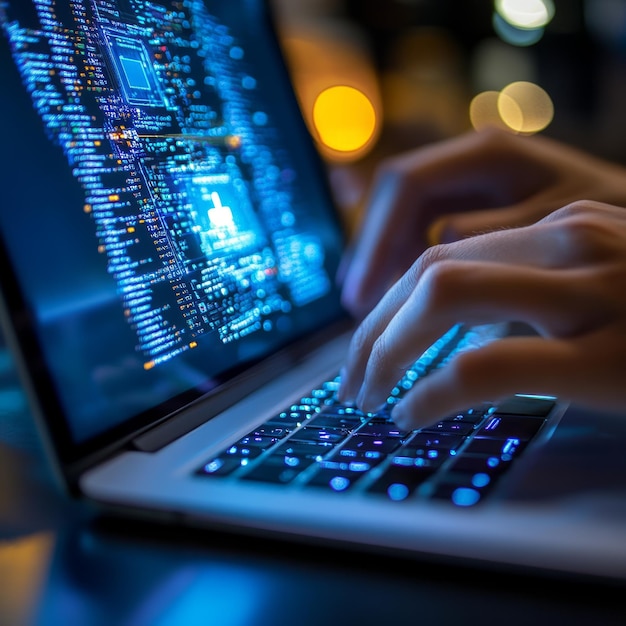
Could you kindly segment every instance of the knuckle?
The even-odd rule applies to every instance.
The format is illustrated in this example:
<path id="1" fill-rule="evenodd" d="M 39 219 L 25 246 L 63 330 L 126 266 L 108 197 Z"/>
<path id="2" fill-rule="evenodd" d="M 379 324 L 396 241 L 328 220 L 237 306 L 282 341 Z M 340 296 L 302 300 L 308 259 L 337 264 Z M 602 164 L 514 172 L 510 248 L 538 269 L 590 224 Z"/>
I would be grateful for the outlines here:
<path id="1" fill-rule="evenodd" d="M 571 219 L 581 215 L 589 213 L 591 204 L 589 201 L 583 200 L 577 200 L 561 207 L 555 210 L 547 216 L 546 215 L 545 221 L 553 221 L 558 220 L 558 221 Z"/>
<path id="2" fill-rule="evenodd" d="M 445 260 L 445 251 L 446 247 L 445 244 L 437 244 L 426 249 L 407 271 L 407 276 L 411 284 L 416 285 L 429 268 Z"/>
<path id="3" fill-rule="evenodd" d="M 567 218 L 558 225 L 560 231 L 559 235 L 565 250 L 569 257 L 580 260 L 596 260 L 605 256 L 610 249 L 609 243 L 613 237 L 613 232 L 609 225 L 592 214 L 572 208 Z"/>
<path id="4" fill-rule="evenodd" d="M 591 201 L 582 200 L 571 203 L 556 210 L 540 221 L 551 231 L 561 265 L 596 262 L 614 257 L 617 253 L 623 257 L 623 248 L 624 228 L 621 221 L 617 222 L 608 214 L 600 209 L 601 204 Z"/>
<path id="5" fill-rule="evenodd" d="M 462 274 L 459 270 L 459 264 L 449 261 L 438 261 L 427 268 L 423 275 L 422 282 L 423 293 L 433 308 L 437 308 L 444 304 L 449 300 L 451 295 L 457 292 L 462 286 Z"/>

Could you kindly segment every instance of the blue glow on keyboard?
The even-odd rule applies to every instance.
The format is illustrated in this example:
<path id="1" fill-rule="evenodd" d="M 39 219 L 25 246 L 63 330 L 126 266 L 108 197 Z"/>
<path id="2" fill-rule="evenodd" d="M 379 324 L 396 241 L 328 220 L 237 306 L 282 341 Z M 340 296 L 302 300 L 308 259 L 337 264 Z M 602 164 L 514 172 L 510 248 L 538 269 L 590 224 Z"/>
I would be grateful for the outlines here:
<path id="1" fill-rule="evenodd" d="M 369 463 L 363 462 L 353 462 L 349 463 L 349 469 L 350 471 L 361 472 L 365 472 L 371 469 L 371 465 Z"/>
<path id="2" fill-rule="evenodd" d="M 216 459 L 205 465 L 205 471 L 208 473 L 213 473 L 220 469 L 223 465 L 222 461 L 218 459 Z"/>
<path id="3" fill-rule="evenodd" d="M 499 424 L 500 424 L 501 420 L 500 418 L 496 417 L 495 417 L 485 426 L 485 430 L 491 431 L 496 429 Z"/>
<path id="4" fill-rule="evenodd" d="M 452 501 L 455 505 L 460 506 L 471 506 L 477 503 L 480 498 L 480 493 L 476 490 L 471 488 L 463 487 L 455 489 L 452 495 Z"/>
<path id="5" fill-rule="evenodd" d="M 520 440 L 517 438 L 508 438 L 505 443 L 502 450 L 503 455 L 508 455 L 514 453 L 516 448 L 520 445 Z"/>
<path id="6" fill-rule="evenodd" d="M 519 393 L 514 395 L 517 397 L 526 398 L 539 399 L 543 399 L 557 401 L 557 396 L 547 395 L 527 394 L 523 394 Z"/>
<path id="7" fill-rule="evenodd" d="M 330 486 L 333 490 L 338 492 L 347 490 L 350 485 L 350 480 L 344 477 L 340 476 L 334 476 L 330 481 Z"/>
<path id="8" fill-rule="evenodd" d="M 485 473 L 476 473 L 472 478 L 472 483 L 475 487 L 479 488 L 484 487 L 489 484 L 490 480 L 491 480 L 489 475 Z"/>
<path id="9" fill-rule="evenodd" d="M 387 488 L 387 494 L 390 499 L 394 501 L 401 501 L 407 498 L 409 494 L 409 490 L 407 486 L 403 484 L 399 483 L 394 483 Z"/>

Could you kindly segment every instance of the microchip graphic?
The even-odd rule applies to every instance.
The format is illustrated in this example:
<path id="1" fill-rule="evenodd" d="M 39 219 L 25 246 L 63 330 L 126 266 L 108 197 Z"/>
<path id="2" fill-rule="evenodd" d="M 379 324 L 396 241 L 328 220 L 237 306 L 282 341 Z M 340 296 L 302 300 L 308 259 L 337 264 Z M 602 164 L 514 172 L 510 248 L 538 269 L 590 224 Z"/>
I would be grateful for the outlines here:
<path id="1" fill-rule="evenodd" d="M 129 105 L 138 106 L 165 106 L 165 98 L 145 45 L 140 39 L 133 39 L 105 30 L 105 35 L 110 62 L 119 81 L 122 94 Z"/>

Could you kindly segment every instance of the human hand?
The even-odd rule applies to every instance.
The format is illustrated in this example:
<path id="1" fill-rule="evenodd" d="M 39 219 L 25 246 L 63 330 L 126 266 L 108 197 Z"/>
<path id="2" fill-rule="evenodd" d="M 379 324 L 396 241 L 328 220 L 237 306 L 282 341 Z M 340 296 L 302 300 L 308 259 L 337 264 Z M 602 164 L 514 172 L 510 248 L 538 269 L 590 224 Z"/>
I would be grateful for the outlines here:
<path id="1" fill-rule="evenodd" d="M 586 199 L 626 206 L 626 169 L 593 157 L 568 146 L 540 136 L 520 136 L 494 129 L 487 129 L 421 148 L 385 161 L 375 177 L 355 249 L 344 260 L 338 279 L 343 285 L 342 299 L 347 309 L 359 319 L 370 311 L 388 288 L 429 244 L 450 242 L 485 232 L 531 224 L 556 209 L 576 200 Z"/>
<path id="2" fill-rule="evenodd" d="M 354 401 L 364 412 L 377 410 L 406 370 L 427 348 L 456 323 L 475 325 L 515 320 L 531 326 L 538 334 L 506 337 L 459 355 L 421 380 L 395 405 L 391 416 L 398 425 L 407 429 L 425 426 L 457 411 L 519 393 L 554 395 L 578 404 L 612 410 L 626 408 L 626 288 L 626 209 L 589 201 L 578 201 L 555 211 L 531 226 L 497 231 L 429 248 L 396 283 L 354 333 L 342 378 L 339 398 L 345 402 Z"/>

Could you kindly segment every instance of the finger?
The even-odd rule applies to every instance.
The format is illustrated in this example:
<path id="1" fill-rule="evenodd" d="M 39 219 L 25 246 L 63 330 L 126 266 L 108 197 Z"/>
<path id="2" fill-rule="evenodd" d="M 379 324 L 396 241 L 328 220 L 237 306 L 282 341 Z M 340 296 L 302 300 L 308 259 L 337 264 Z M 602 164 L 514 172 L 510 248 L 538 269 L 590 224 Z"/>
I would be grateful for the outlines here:
<path id="1" fill-rule="evenodd" d="M 545 215 L 539 222 L 547 224 L 556 222 L 560 223 L 571 218 L 585 216 L 607 218 L 613 221 L 618 220 L 622 222 L 626 221 L 626 208 L 603 202 L 588 200 L 581 200 L 577 198 L 555 210 Z"/>
<path id="2" fill-rule="evenodd" d="M 357 239 L 357 244 L 352 252 L 347 269 L 342 268 L 343 283 L 342 300 L 345 307 L 358 317 L 361 317 L 373 308 L 390 284 L 408 268 L 413 260 L 423 249 L 418 240 L 418 233 L 425 229 L 420 223 L 420 214 L 416 208 L 416 199 L 408 181 L 395 171 L 386 171 L 380 175 L 371 195 L 368 212 Z"/>
<path id="3" fill-rule="evenodd" d="M 507 263 L 528 266 L 561 267 L 564 246 L 558 227 L 547 223 L 545 226 L 519 229 L 514 233 L 510 231 L 501 231 L 428 249 L 402 278 L 394 284 L 372 312 L 361 324 L 355 333 L 347 354 L 339 395 L 343 402 L 355 401 L 360 390 L 367 365 L 374 344 L 383 333 L 393 318 L 409 298 L 427 270 L 435 264 L 448 260 L 465 261 L 499 261 L 504 258 Z M 431 332 L 446 332 L 445 324 L 453 325 L 457 320 L 442 319 L 441 324 Z M 415 327 L 414 322 L 407 318 L 407 328 Z M 505 292 L 510 289 L 512 285 L 505 285 Z M 460 271 L 469 272 L 469 266 Z M 429 297 L 427 292 L 424 297 Z"/>
<path id="4" fill-rule="evenodd" d="M 470 213 L 456 213 L 440 217 L 429 227 L 427 237 L 429 244 L 448 243 L 472 237 L 489 232 L 527 226 L 539 220 L 563 205 L 548 199 L 533 198 L 515 205 L 485 210 L 477 210 Z"/>
<path id="5" fill-rule="evenodd" d="M 449 258 L 481 260 L 490 260 L 514 264 L 526 264 L 532 266 L 557 268 L 576 267 L 595 259 L 598 249 L 611 250 L 606 237 L 608 233 L 613 239 L 626 222 L 626 209 L 617 206 L 591 201 L 575 201 L 548 214 L 535 223 L 528 226 L 504 228 L 490 233 L 479 234 L 438 247 L 438 259 Z M 592 255 L 592 250 L 596 250 L 596 255 Z"/>
<path id="6" fill-rule="evenodd" d="M 614 374 L 620 371 L 624 352 L 624 321 L 620 321 L 571 340 L 530 337 L 506 338 L 471 352 L 464 353 L 418 382 L 393 409 L 392 416 L 398 425 L 407 429 L 427 426 L 454 413 L 478 406 L 485 402 L 495 402 L 519 393 L 554 396 L 580 405 L 622 412 L 626 397 L 626 388 L 621 377 Z"/>
<path id="7" fill-rule="evenodd" d="M 361 385 L 371 348 L 376 338 L 382 334 L 390 321 L 407 300 L 414 286 L 409 277 L 403 276 L 384 296 L 375 308 L 361 323 L 354 333 L 346 356 L 346 360 L 340 376 L 341 381 L 338 396 L 343 403 L 354 402 Z"/>
<path id="8" fill-rule="evenodd" d="M 527 226 L 539 221 L 563 207 L 580 200 L 580 194 L 568 191 L 560 187 L 551 188 L 535 194 L 516 204 L 468 213 L 457 213 L 443 216 L 435 221 L 430 227 L 428 233 L 428 239 L 430 244 L 451 242 L 490 232 Z M 580 211 L 589 210 L 588 205 L 593 204 L 584 202 L 579 208 Z"/>
<path id="9" fill-rule="evenodd" d="M 434 371 L 416 384 L 392 410 L 392 419 L 401 427 L 407 429 L 425 427 L 456 412 L 479 406 L 484 402 L 494 402 L 518 393 L 549 395 L 566 398 L 571 395 L 573 387 L 585 384 L 591 374 L 586 367 L 586 355 L 578 349 L 575 343 L 560 339 L 548 339 L 533 336 L 529 337 L 513 337 L 502 339 L 472 351 L 460 354 L 449 362 L 444 367 Z"/>
<path id="10" fill-rule="evenodd" d="M 430 245 L 450 242 L 488 232 L 525 226 L 543 220 L 565 219 L 575 212 L 581 213 L 590 211 L 601 212 L 626 219 L 626 212 L 623 208 L 595 201 L 580 199 L 585 195 L 573 184 L 564 184 L 547 189 L 513 205 L 484 210 L 479 210 L 468 213 L 458 212 L 440 217 L 432 223 L 428 230 L 427 238 Z M 569 205 L 573 210 L 565 210 Z"/>
<path id="11" fill-rule="evenodd" d="M 358 357 L 357 366 L 361 368 L 367 357 L 362 385 L 356 399 L 357 404 L 363 411 L 374 411 L 382 404 L 407 367 L 413 362 L 449 328 L 458 323 L 472 325 L 516 321 L 525 323 L 544 335 L 571 335 L 591 325 L 601 313 L 596 309 L 593 283 L 582 273 L 568 273 L 564 277 L 563 272 L 491 263 L 447 261 L 431 267 L 379 336 L 374 341 L 368 358 L 364 351 Z M 585 297 L 581 297 L 580 283 L 586 279 Z M 353 371 L 351 385 L 356 386 L 359 374 Z"/>
<path id="12" fill-rule="evenodd" d="M 455 211 L 477 210 L 497 206 L 504 198 L 511 201 L 547 184 L 554 176 L 538 165 L 529 161 L 525 152 L 534 147 L 532 143 L 525 145 L 523 139 L 518 138 L 515 146 L 509 146 L 511 138 L 506 135 L 490 132 L 471 132 L 450 140 L 430 145 L 388 161 L 379 171 L 367 204 L 368 208 L 358 239 L 358 244 L 344 278 L 342 299 L 345 306 L 360 316 L 371 309 L 389 284 L 410 266 L 411 261 L 427 246 L 426 231 L 434 216 Z M 519 176 L 520 160 L 525 163 L 524 176 Z"/>

